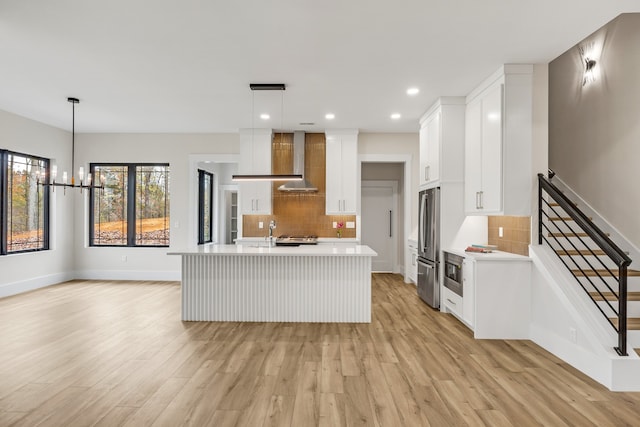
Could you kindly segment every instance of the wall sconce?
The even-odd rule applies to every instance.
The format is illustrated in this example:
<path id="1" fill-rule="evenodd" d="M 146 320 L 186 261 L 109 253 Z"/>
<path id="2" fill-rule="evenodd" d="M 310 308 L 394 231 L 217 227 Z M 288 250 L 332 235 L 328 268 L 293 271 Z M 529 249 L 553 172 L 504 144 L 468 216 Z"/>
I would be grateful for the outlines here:
<path id="1" fill-rule="evenodd" d="M 579 53 L 584 67 L 583 74 L 582 86 L 595 81 L 596 79 L 596 68 L 597 62 L 595 58 L 594 51 L 595 42 L 591 42 L 586 44 L 578 46 Z"/>

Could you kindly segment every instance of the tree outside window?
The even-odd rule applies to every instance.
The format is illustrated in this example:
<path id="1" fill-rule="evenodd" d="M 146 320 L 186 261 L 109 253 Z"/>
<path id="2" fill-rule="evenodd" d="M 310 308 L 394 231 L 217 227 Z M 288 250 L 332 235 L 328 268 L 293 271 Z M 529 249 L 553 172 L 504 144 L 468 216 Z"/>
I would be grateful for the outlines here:
<path id="1" fill-rule="evenodd" d="M 0 234 L 2 237 L 0 247 L 0 254 L 45 250 L 49 249 L 49 193 L 46 188 L 38 184 L 38 176 L 48 176 L 49 166 L 49 160 L 40 157 L 0 150 L 1 165 L 0 170 L 0 178 L 1 188 L 0 192 L 1 218 Z"/>
<path id="2" fill-rule="evenodd" d="M 90 246 L 168 246 L 170 230 L 169 199 L 169 164 L 91 164 L 90 169 L 97 182 L 104 179 L 104 190 L 92 189 L 90 199 Z"/>

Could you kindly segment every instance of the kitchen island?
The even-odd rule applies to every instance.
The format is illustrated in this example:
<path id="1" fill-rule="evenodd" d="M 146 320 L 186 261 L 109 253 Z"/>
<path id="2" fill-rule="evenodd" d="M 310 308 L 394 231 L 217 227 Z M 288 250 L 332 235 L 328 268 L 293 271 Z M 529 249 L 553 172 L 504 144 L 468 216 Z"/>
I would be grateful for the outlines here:
<path id="1" fill-rule="evenodd" d="M 250 321 L 273 322 L 350 322 L 367 323 L 371 321 L 371 260 L 377 253 L 367 246 L 351 244 L 329 245 L 305 245 L 297 247 L 271 247 L 266 244 L 247 245 L 205 245 L 189 250 L 172 252 L 168 255 L 180 255 L 182 259 L 182 321 Z"/>

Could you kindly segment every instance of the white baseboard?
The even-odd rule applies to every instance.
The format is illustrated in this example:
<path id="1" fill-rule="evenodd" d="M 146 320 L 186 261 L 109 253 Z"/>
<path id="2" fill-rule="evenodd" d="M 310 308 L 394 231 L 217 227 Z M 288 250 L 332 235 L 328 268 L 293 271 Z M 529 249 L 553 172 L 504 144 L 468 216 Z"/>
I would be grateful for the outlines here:
<path id="1" fill-rule="evenodd" d="M 181 271 L 179 270 L 168 271 L 144 270 L 79 270 L 81 271 L 76 271 L 74 277 L 81 280 L 142 280 L 165 281 L 181 281 Z"/>
<path id="2" fill-rule="evenodd" d="M 42 276 L 21 281 L 3 284 L 0 284 L 0 298 L 18 294 L 53 285 L 74 279 L 74 275 L 71 273 L 58 273 L 56 274 Z"/>

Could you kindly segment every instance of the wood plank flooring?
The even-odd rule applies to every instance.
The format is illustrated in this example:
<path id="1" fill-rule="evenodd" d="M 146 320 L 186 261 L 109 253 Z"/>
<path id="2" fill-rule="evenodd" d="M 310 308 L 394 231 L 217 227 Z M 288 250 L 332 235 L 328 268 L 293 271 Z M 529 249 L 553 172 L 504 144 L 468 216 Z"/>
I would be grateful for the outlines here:
<path id="1" fill-rule="evenodd" d="M 473 340 L 471 332 L 453 317 L 432 310 L 418 299 L 414 285 L 403 284 L 400 276 L 388 274 L 373 275 L 373 318 L 370 324 L 209 323 L 180 322 L 180 287 L 176 282 L 119 282 L 75 281 L 0 300 L 0 426 L 304 426 L 636 426 L 640 424 L 640 393 L 612 393 L 529 341 Z"/>

